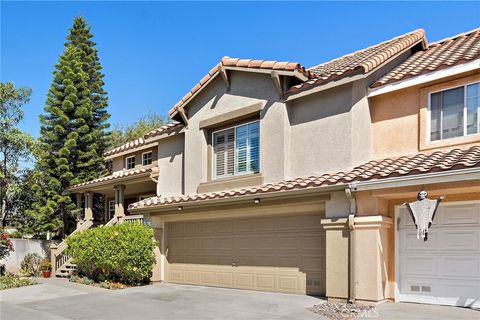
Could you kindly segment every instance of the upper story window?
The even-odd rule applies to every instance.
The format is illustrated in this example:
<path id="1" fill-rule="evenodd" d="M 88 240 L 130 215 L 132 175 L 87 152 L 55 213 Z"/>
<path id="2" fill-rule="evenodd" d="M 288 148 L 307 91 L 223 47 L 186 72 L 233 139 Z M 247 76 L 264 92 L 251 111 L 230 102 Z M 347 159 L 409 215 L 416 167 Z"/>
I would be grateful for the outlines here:
<path id="1" fill-rule="evenodd" d="M 480 82 L 471 84 L 439 92 L 430 94 L 430 141 L 435 141 L 475 134 L 480 132 L 479 116 L 480 108 Z"/>
<path id="2" fill-rule="evenodd" d="M 130 156 L 132 157 L 127 157 L 126 160 L 126 169 L 131 169 L 135 168 L 135 156 Z"/>
<path id="3" fill-rule="evenodd" d="M 151 151 L 142 154 L 142 165 L 145 166 L 150 165 L 152 164 L 153 156 L 153 152 Z"/>
<path id="4" fill-rule="evenodd" d="M 219 131 L 213 133 L 213 178 L 219 178 L 250 173 L 259 173 L 259 121 L 249 123 Z"/>

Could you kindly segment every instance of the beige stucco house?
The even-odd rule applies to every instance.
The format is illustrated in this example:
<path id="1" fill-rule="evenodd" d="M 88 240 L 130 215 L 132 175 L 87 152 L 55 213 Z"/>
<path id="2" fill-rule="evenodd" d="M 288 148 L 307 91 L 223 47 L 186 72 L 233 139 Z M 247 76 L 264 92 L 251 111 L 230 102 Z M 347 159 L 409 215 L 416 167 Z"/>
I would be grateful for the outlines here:
<path id="1" fill-rule="evenodd" d="M 113 161 L 113 175 L 72 187 L 78 194 L 103 193 L 114 201 L 113 217 L 121 220 L 128 203 L 129 215 L 140 216 L 154 228 L 160 244 L 154 278 L 165 282 L 326 296 L 330 300 L 376 304 L 385 301 L 407 301 L 480 307 L 480 29 L 434 43 L 428 43 L 423 30 L 417 30 L 368 48 L 307 69 L 298 63 L 224 58 L 169 111 L 174 124 L 147 134 L 144 138 L 112 150 L 106 156 Z M 403 204 L 414 200 L 421 189 L 428 190 L 430 198 L 444 196 L 426 242 L 417 239 L 414 225 Z M 147 167 L 140 164 L 145 150 L 152 150 L 152 163 Z M 127 165 L 134 154 L 134 167 Z M 85 220 L 91 219 L 87 206 Z M 139 196 L 134 203 L 126 200 Z"/>

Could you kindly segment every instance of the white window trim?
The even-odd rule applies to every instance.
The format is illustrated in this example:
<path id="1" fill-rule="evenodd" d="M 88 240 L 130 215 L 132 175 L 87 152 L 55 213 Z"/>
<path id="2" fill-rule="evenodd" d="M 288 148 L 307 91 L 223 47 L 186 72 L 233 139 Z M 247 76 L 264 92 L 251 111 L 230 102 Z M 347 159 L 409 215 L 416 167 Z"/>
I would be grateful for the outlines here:
<path id="1" fill-rule="evenodd" d="M 427 137 L 426 141 L 430 144 L 440 143 L 447 141 L 451 141 L 455 139 L 460 139 L 473 136 L 480 135 L 480 132 L 472 134 L 467 134 L 467 86 L 474 84 L 479 84 L 480 86 L 480 81 L 477 80 L 460 85 L 452 86 L 438 90 L 432 91 L 428 93 L 428 110 L 427 129 L 426 131 Z M 431 96 L 436 93 L 447 91 L 453 89 L 459 88 L 463 86 L 464 96 L 463 117 L 464 121 L 463 126 L 464 128 L 462 136 L 436 140 L 432 141 L 431 138 Z M 440 116 L 441 118 L 440 125 L 440 134 L 443 130 L 443 105 Z M 477 113 L 477 125 L 480 129 L 480 114 Z"/>
<path id="2" fill-rule="evenodd" d="M 128 156 L 130 157 L 126 157 L 125 160 L 125 168 L 128 170 L 134 169 L 136 165 L 135 160 L 135 156 Z M 128 168 L 128 160 L 132 158 L 134 158 L 134 167 L 132 168 Z"/>
<path id="3" fill-rule="evenodd" d="M 153 151 L 150 151 L 142 153 L 141 157 L 142 159 L 142 166 L 148 166 L 153 164 Z M 151 163 L 149 164 L 144 164 L 144 155 L 146 154 L 150 154 L 148 153 L 152 154 L 151 159 Z"/>
<path id="4" fill-rule="evenodd" d="M 236 135 L 236 128 L 254 123 L 259 123 L 259 141 L 260 139 L 260 120 L 255 120 L 244 123 L 214 131 L 211 134 L 211 140 L 212 154 L 211 152 L 212 159 L 211 164 L 212 180 L 216 180 L 227 179 L 238 176 L 253 174 L 256 174 L 251 172 L 241 173 L 236 173 L 236 169 L 234 166 L 234 174 L 230 176 L 224 176 L 217 179 L 216 172 L 216 162 L 214 140 L 214 135 L 219 132 L 225 131 L 233 128 L 235 137 L 234 142 L 234 158 L 235 160 L 236 142 L 237 142 Z M 259 167 L 258 172 L 262 171 L 261 170 L 260 151 L 259 153 Z M 259 144 L 260 146 L 260 141 Z"/>

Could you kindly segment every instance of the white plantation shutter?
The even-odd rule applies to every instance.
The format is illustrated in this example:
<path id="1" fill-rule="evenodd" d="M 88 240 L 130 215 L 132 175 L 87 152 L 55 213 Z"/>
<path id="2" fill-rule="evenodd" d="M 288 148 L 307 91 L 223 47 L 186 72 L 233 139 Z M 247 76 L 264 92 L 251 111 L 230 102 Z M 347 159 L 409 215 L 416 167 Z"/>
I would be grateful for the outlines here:
<path id="1" fill-rule="evenodd" d="M 257 121 L 249 124 L 244 125 L 214 133 L 213 138 L 214 156 L 214 178 L 220 178 L 234 175 L 259 172 L 259 125 Z"/>
<path id="2" fill-rule="evenodd" d="M 222 177 L 229 176 L 234 174 L 234 129 L 229 129 L 214 134 L 214 163 L 215 177 Z"/>

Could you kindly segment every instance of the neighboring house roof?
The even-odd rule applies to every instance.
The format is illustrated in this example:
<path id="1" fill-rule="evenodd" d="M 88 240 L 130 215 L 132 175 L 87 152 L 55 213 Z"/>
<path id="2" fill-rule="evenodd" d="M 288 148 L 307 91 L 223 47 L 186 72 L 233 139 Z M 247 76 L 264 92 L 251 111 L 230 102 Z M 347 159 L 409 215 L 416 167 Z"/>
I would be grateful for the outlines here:
<path id="1" fill-rule="evenodd" d="M 467 149 L 454 149 L 447 151 L 438 151 L 428 154 L 421 153 L 416 155 L 370 161 L 347 172 L 339 172 L 332 174 L 326 174 L 319 176 L 314 176 L 275 183 L 265 184 L 261 186 L 237 190 L 188 195 L 182 195 L 174 197 L 156 197 L 150 198 L 134 203 L 129 206 L 130 209 L 138 209 L 146 207 L 159 207 L 163 205 L 180 204 L 189 202 L 222 199 L 277 192 L 321 187 L 326 186 L 344 184 L 355 182 L 384 179 L 388 178 L 455 170 L 476 167 L 480 167 L 480 146 L 476 145 Z"/>
<path id="2" fill-rule="evenodd" d="M 126 170 L 113 173 L 113 174 L 92 180 L 82 183 L 74 185 L 69 188 L 70 191 L 74 191 L 77 189 L 83 189 L 87 186 L 91 186 L 95 184 L 99 184 L 108 182 L 112 181 L 116 181 L 126 179 L 135 178 L 143 176 L 148 176 L 153 174 L 158 173 L 158 169 L 154 167 L 150 168 L 143 168 L 130 170 Z"/>
<path id="3" fill-rule="evenodd" d="M 374 83 L 371 87 L 377 87 L 420 75 L 443 69 L 444 68 L 453 66 L 480 58 L 480 28 L 429 44 L 426 49 L 416 52 L 405 61 L 396 67 Z"/>
<path id="4" fill-rule="evenodd" d="M 359 74 L 366 74 L 376 69 L 393 57 L 418 44 L 426 45 L 425 33 L 423 29 L 419 29 L 375 45 L 310 68 L 307 70 L 315 75 L 314 78 L 303 83 L 291 87 L 286 94 L 292 94 L 309 89 L 316 86 L 347 77 Z"/>
<path id="5" fill-rule="evenodd" d="M 122 145 L 109 150 L 104 153 L 104 156 L 109 158 L 114 155 L 122 152 L 140 147 L 152 142 L 152 138 L 160 135 L 166 133 L 171 132 L 184 126 L 177 122 L 173 123 L 170 123 L 161 127 L 148 132 L 142 137 L 128 142 Z"/>
<path id="6" fill-rule="evenodd" d="M 175 104 L 173 108 L 169 110 L 169 114 L 172 118 L 177 113 L 178 109 L 186 105 L 194 96 L 198 91 L 204 87 L 214 78 L 220 73 L 220 67 L 237 68 L 245 68 L 246 70 L 250 69 L 252 71 L 260 70 L 285 71 L 294 73 L 296 72 L 302 75 L 306 78 L 310 78 L 314 76 L 300 64 L 296 62 L 283 62 L 263 60 L 246 59 L 232 58 L 225 55 L 218 64 L 213 67 L 183 98 Z"/>

